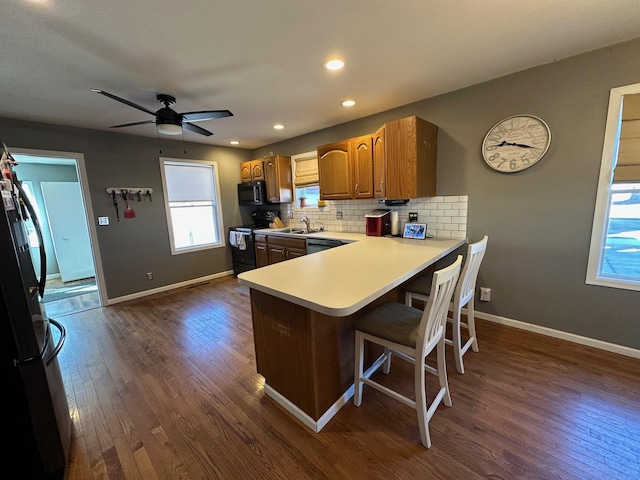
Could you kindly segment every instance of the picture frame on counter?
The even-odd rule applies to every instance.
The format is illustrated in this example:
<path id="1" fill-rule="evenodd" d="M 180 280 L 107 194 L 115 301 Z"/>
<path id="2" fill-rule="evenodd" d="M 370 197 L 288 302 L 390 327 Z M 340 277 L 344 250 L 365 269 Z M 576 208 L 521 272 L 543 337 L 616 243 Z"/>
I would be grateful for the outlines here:
<path id="1" fill-rule="evenodd" d="M 424 240 L 426 238 L 427 230 L 427 224 L 421 223 L 413 223 L 409 222 L 405 223 L 403 233 L 403 238 L 420 239 Z"/>

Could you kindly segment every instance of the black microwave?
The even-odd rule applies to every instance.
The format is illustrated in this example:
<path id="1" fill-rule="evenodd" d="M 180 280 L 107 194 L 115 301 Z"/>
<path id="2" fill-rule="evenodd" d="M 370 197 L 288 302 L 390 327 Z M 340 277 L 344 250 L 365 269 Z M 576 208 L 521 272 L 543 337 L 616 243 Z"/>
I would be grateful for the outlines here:
<path id="1" fill-rule="evenodd" d="M 266 190 L 264 181 L 255 181 L 251 182 L 245 182 L 237 185 L 239 205 L 253 206 L 257 206 L 266 204 Z"/>

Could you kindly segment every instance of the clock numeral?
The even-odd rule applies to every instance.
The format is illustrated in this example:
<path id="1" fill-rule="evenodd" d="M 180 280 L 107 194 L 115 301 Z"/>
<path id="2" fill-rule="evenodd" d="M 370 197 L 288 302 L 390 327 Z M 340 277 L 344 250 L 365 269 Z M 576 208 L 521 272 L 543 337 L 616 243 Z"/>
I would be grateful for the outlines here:
<path id="1" fill-rule="evenodd" d="M 495 146 L 486 146 L 485 149 L 487 151 L 492 151 L 497 149 L 498 147 L 494 145 Z"/>
<path id="2" fill-rule="evenodd" d="M 510 166 L 511 170 L 515 170 L 517 167 L 518 166 L 516 160 L 514 159 L 510 161 Z"/>
<path id="3" fill-rule="evenodd" d="M 501 156 L 500 155 L 499 153 L 498 153 L 496 153 L 494 154 L 489 157 L 489 161 L 492 161 Z"/>
<path id="4" fill-rule="evenodd" d="M 493 133 L 491 134 L 490 134 L 488 138 L 489 140 L 498 142 L 500 140 L 501 136 L 499 134 Z"/>

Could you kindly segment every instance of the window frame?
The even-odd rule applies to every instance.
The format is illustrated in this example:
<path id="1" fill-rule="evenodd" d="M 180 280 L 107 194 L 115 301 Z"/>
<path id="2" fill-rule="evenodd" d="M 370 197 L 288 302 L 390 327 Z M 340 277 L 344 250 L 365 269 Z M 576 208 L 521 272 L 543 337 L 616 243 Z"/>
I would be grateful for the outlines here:
<path id="1" fill-rule="evenodd" d="M 297 212 L 301 212 L 320 211 L 320 207 L 317 205 L 301 207 L 300 206 L 298 194 L 298 187 L 295 183 L 296 173 L 295 171 L 296 167 L 296 160 L 304 160 L 316 158 L 317 160 L 317 151 L 310 151 L 291 156 L 292 170 L 293 175 L 292 176 L 294 182 L 293 185 L 293 210 Z M 324 212 L 330 211 L 330 209 L 326 207 L 322 207 Z M 307 186 L 312 186 L 317 184 L 304 185 Z M 319 181 L 317 185 L 319 188 Z"/>
<path id="2" fill-rule="evenodd" d="M 602 157 L 596 199 L 587 267 L 586 284 L 630 290 L 640 291 L 640 281 L 607 276 L 601 273 L 610 213 L 610 204 L 612 196 L 612 191 L 613 176 L 615 165 L 614 161 L 617 157 L 619 142 L 619 137 L 622 121 L 622 102 L 624 95 L 640 93 L 640 83 L 611 89 L 605 132 Z"/>
<path id="3" fill-rule="evenodd" d="M 160 168 L 162 181 L 165 211 L 169 237 L 171 254 L 176 255 L 217 248 L 226 247 L 226 242 L 223 216 L 222 215 L 221 197 L 219 177 L 217 162 L 200 160 L 163 157 L 159 157 Z M 165 165 L 169 165 L 198 166 L 204 165 L 211 166 L 214 178 L 215 198 L 213 207 L 215 214 L 214 223 L 217 223 L 218 242 L 190 247 L 176 248 L 170 207 L 167 186 Z"/>

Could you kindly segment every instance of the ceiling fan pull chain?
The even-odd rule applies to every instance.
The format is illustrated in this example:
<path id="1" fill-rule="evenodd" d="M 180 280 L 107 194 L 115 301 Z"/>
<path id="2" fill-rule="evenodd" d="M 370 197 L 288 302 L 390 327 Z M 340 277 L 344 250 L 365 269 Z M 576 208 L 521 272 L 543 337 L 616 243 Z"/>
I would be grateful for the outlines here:
<path id="1" fill-rule="evenodd" d="M 184 136 L 184 128 L 182 131 L 183 150 L 184 155 L 185 154 L 187 153 L 186 148 Z"/>
<path id="2" fill-rule="evenodd" d="M 162 154 L 161 146 L 160 142 L 159 131 L 158 133 L 156 129 L 158 143 L 159 151 L 160 154 Z"/>

